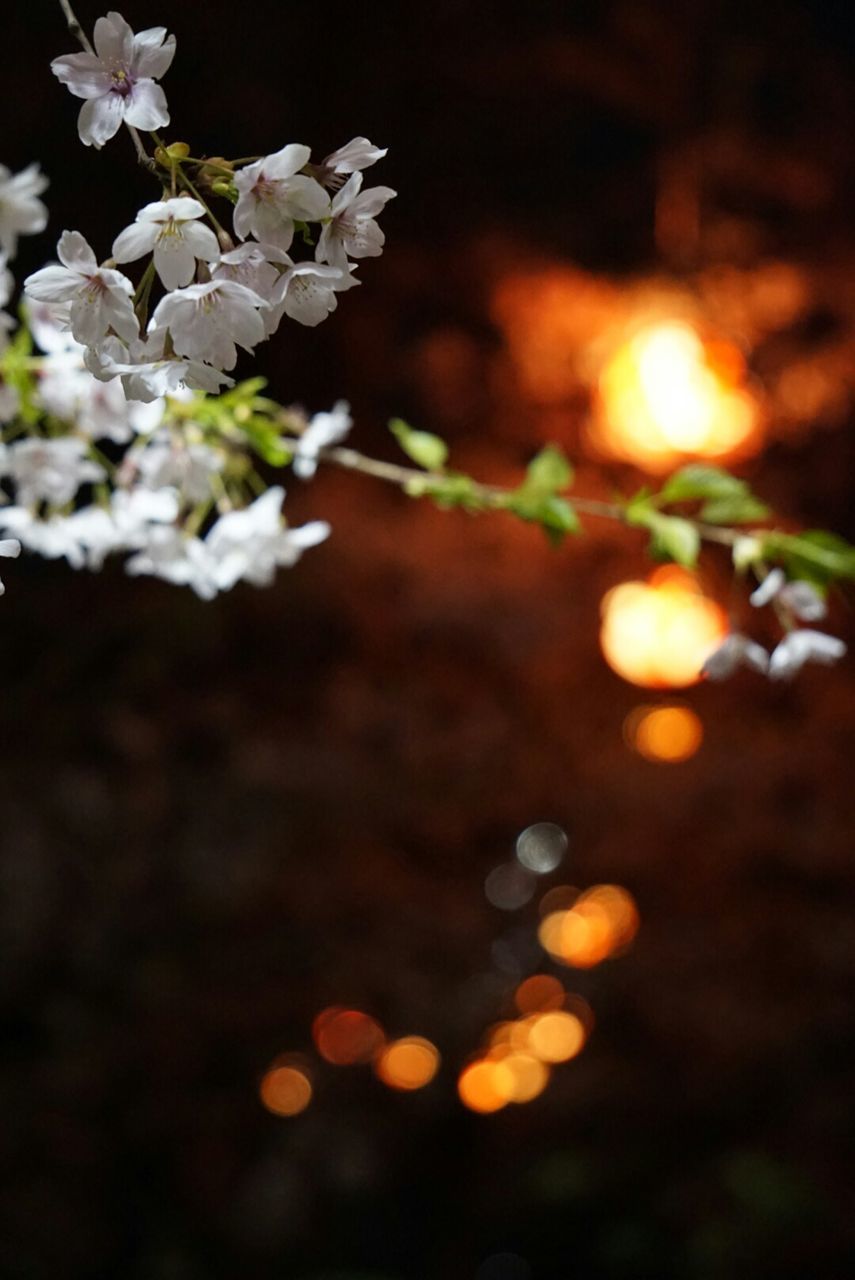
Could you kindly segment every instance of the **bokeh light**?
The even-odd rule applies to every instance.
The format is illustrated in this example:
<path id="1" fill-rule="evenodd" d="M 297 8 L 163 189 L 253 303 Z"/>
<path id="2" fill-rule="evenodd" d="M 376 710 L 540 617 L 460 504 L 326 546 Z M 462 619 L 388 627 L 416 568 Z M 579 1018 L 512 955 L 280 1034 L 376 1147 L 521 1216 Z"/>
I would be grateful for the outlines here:
<path id="1" fill-rule="evenodd" d="M 312 1034 L 318 1052 L 325 1060 L 335 1065 L 356 1065 L 370 1062 L 382 1048 L 385 1039 L 383 1030 L 375 1019 L 360 1011 L 334 1006 L 322 1011 L 314 1020 Z"/>
<path id="2" fill-rule="evenodd" d="M 522 866 L 539 875 L 549 874 L 559 866 L 567 849 L 568 842 L 566 832 L 556 824 L 548 822 L 541 822 L 530 826 L 521 833 L 516 842 L 516 855 Z"/>
<path id="3" fill-rule="evenodd" d="M 551 975 L 537 974 L 526 979 L 517 988 L 514 998 L 518 1010 L 524 1015 L 562 1008 L 565 1001 L 565 990 L 560 980 Z"/>
<path id="4" fill-rule="evenodd" d="M 502 910 L 509 911 L 517 910 L 528 903 L 534 894 L 536 879 L 532 872 L 515 862 L 507 862 L 493 868 L 485 879 L 484 891 L 489 903 Z"/>
<path id="5" fill-rule="evenodd" d="M 269 1069 L 262 1079 L 259 1088 L 259 1096 L 264 1107 L 273 1114 L 284 1117 L 296 1116 L 307 1108 L 311 1100 L 313 1092 L 312 1086 L 307 1070 L 295 1063 L 280 1062 Z"/>
<path id="6" fill-rule="evenodd" d="M 559 1010 L 542 1013 L 534 1021 L 528 1032 L 528 1043 L 530 1050 L 544 1063 L 558 1063 L 568 1061 L 577 1055 L 584 1046 L 587 1036 L 586 1028 L 580 1018 L 573 1013 Z"/>
<path id="7" fill-rule="evenodd" d="M 550 1072 L 544 1061 L 533 1053 L 507 1046 L 498 1046 L 490 1051 L 488 1061 L 498 1063 L 507 1072 L 496 1079 L 497 1088 L 506 1090 L 506 1101 L 520 1104 L 532 1101 L 542 1093 L 549 1082 Z"/>
<path id="8" fill-rule="evenodd" d="M 738 347 L 721 339 L 704 342 L 695 328 L 683 319 L 670 319 L 644 325 L 619 346 L 600 373 L 594 433 L 598 443 L 611 455 L 634 463 L 649 471 L 666 471 L 686 457 L 724 459 L 757 450 L 761 441 L 758 406 L 744 385 L 746 374 L 744 358 Z"/>
<path id="9" fill-rule="evenodd" d="M 551 912 L 540 923 L 538 937 L 542 947 L 559 963 L 578 968 L 591 968 L 608 958 L 623 951 L 631 943 L 639 927 L 639 913 L 632 897 L 625 889 L 615 885 L 598 885 L 580 894 L 571 907 Z"/>
<path id="10" fill-rule="evenodd" d="M 440 1064 L 440 1055 L 435 1046 L 425 1038 L 417 1036 L 408 1036 L 392 1041 L 383 1048 L 375 1061 L 374 1068 L 379 1079 L 389 1087 L 402 1091 L 413 1091 L 423 1088 L 435 1078 Z"/>
<path id="11" fill-rule="evenodd" d="M 644 706 L 634 709 L 626 718 L 624 725 L 624 738 L 628 745 L 647 760 L 664 763 L 678 763 L 689 759 L 698 752 L 703 740 L 703 725 L 698 715 L 688 707 L 676 705 L 661 706 Z"/>
<path id="12" fill-rule="evenodd" d="M 461 1100 L 468 1109 L 483 1114 L 491 1113 L 499 1110 L 508 1104 L 514 1085 L 513 1075 L 504 1062 L 484 1059 L 478 1059 L 465 1067 L 458 1078 L 458 1093 Z"/>
<path id="13" fill-rule="evenodd" d="M 621 677 L 638 686 L 653 688 L 689 686 L 699 681 L 704 660 L 721 643 L 728 631 L 727 615 L 716 602 L 703 595 L 694 576 L 675 566 L 667 566 L 654 571 L 646 582 L 630 581 L 611 588 L 602 601 L 601 648 L 608 664 Z"/>

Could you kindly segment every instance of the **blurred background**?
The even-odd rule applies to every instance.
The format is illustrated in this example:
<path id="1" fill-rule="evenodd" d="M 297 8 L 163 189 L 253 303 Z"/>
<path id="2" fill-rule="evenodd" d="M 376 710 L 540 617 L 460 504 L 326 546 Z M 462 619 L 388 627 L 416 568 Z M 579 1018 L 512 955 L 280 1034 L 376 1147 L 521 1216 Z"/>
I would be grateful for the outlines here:
<path id="1" fill-rule="evenodd" d="M 747 674 L 719 687 L 693 683 L 697 651 L 731 621 L 774 644 L 773 628 L 729 591 L 729 566 L 710 555 L 694 580 L 651 572 L 639 538 L 598 522 L 556 551 L 533 528 L 420 506 L 366 478 L 323 472 L 311 484 L 289 483 L 290 519 L 329 518 L 334 536 L 264 592 L 242 586 L 213 603 L 111 566 L 95 577 L 27 558 L 4 571 L 0 1086 L 0 1275 L 18 1278 L 445 1280 L 845 1278 L 855 1255 L 852 1092 L 855 972 L 855 701 L 850 660 L 779 687 Z M 631 491 L 691 457 L 732 464 L 795 525 L 829 527 L 853 539 L 855 348 L 855 25 L 849 0 L 602 0 L 298 6 L 128 0 L 121 11 L 136 30 L 163 22 L 179 39 L 166 86 L 174 128 L 197 154 L 262 154 L 301 140 L 319 157 L 361 133 L 390 152 L 366 177 L 400 192 L 382 217 L 388 248 L 320 330 L 285 325 L 257 360 L 277 398 L 316 410 L 350 399 L 356 448 L 394 459 L 384 423 L 397 413 L 448 438 L 457 467 L 510 484 L 543 441 L 556 440 L 579 462 L 579 492 Z M 122 135 L 98 155 L 78 145 L 75 103 L 48 73 L 49 58 L 72 50 L 56 4 L 5 14 L 3 161 L 15 170 L 37 158 L 51 177 L 49 232 L 22 244 L 16 278 L 44 263 L 63 227 L 82 229 L 100 256 L 154 190 Z M 834 601 L 830 629 L 853 640 L 847 601 Z M 522 830 L 557 823 L 546 842 L 514 845 Z M 81 0 L 77 13 L 89 30 L 101 9 Z"/>

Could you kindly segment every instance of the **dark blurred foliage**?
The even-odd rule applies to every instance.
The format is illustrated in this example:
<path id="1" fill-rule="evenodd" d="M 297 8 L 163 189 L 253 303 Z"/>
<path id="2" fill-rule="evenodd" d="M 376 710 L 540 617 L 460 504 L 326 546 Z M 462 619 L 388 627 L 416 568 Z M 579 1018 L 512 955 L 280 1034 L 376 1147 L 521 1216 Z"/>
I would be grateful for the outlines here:
<path id="1" fill-rule="evenodd" d="M 597 651 L 597 608 L 604 589 L 643 568 L 637 544 L 612 531 L 552 552 L 532 529 L 418 508 L 366 479 L 327 474 L 288 495 L 294 521 L 328 515 L 335 536 L 264 593 L 242 588 L 212 604 L 111 568 L 94 578 L 27 559 L 5 572 L 2 809 L 2 1275 L 19 1280 L 198 1280 L 268 1276 L 528 1280 L 589 1276 L 642 1280 L 844 1280 L 855 1255 L 852 1082 L 855 972 L 855 698 L 850 662 L 779 689 L 749 678 L 688 693 L 707 728 L 702 752 L 684 766 L 656 767 L 626 751 L 620 725 L 643 695 L 611 675 Z M 759 250 L 850 266 L 855 209 L 855 34 L 849 2 L 501 3 L 485 0 L 311 6 L 185 2 L 162 10 L 136 0 L 121 10 L 136 29 L 162 22 L 178 33 L 178 57 L 165 82 L 177 136 L 203 151 L 240 155 L 306 140 L 321 154 L 360 132 L 391 149 L 376 178 L 401 192 L 384 217 L 389 249 L 322 330 L 284 329 L 260 359 L 276 394 L 318 409 L 347 394 L 367 450 L 387 449 L 380 426 L 393 411 L 448 433 L 462 462 L 509 474 L 536 446 L 522 405 L 511 412 L 486 374 L 502 342 L 487 315 L 487 283 L 527 254 L 618 274 L 655 266 L 654 213 L 663 157 L 702 154 L 710 165 L 709 198 L 753 230 Z M 507 957 L 531 942 L 534 908 L 509 919 L 485 903 L 482 880 L 524 826 L 545 818 L 568 827 L 572 882 L 619 881 L 637 897 L 643 926 L 630 955 L 569 980 L 596 1009 L 592 1042 L 535 1103 L 488 1118 L 468 1115 L 455 1099 L 455 1071 L 513 990 Z M 18 275 L 42 262 L 61 227 L 81 227 L 100 253 L 152 191 L 122 136 L 99 155 L 78 146 L 74 103 L 47 72 L 48 59 L 71 48 L 53 3 L 5 13 L 3 159 L 15 169 L 37 156 L 52 177 L 50 236 L 23 246 Z M 431 1035 L 445 1056 L 441 1077 L 422 1094 L 394 1096 L 363 1070 L 327 1067 L 304 1116 L 278 1121 L 258 1105 L 257 1079 L 278 1052 L 308 1048 L 312 1015 L 333 1001 L 369 1009 L 393 1032 Z M 754 466 L 755 486 L 794 518 L 851 534 L 853 435 L 849 422 L 770 449 Z M 427 357 L 447 332 L 466 336 L 462 366 Z M 845 605 L 836 605 L 833 626 L 852 637 Z"/>

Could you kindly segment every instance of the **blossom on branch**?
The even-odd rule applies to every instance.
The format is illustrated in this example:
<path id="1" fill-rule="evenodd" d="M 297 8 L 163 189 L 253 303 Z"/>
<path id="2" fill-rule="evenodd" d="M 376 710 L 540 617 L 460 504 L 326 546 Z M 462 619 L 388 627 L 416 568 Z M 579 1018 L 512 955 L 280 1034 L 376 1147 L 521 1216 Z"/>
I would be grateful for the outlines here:
<path id="1" fill-rule="evenodd" d="M 74 498 L 81 484 L 105 479 L 104 467 L 88 458 L 88 442 L 77 437 L 61 437 L 54 439 L 31 438 L 16 441 L 5 447 L 0 460 L 0 474 L 10 476 L 16 485 L 17 499 L 21 505 L 28 506 L 43 501 L 55 506 L 63 506 Z"/>
<path id="2" fill-rule="evenodd" d="M 128 343 L 139 337 L 139 327 L 133 304 L 134 287 L 120 271 L 98 267 L 94 253 L 80 232 L 64 231 L 60 239 L 57 252 L 62 265 L 49 265 L 29 276 L 23 284 L 28 297 L 38 302 L 61 303 L 70 302 L 70 326 L 73 337 L 84 345 L 95 346 L 112 330 Z"/>
<path id="3" fill-rule="evenodd" d="M 302 435 L 294 442 L 289 441 L 288 446 L 293 452 L 292 469 L 296 475 L 305 480 L 314 476 L 320 451 L 325 448 L 339 443 L 347 436 L 353 424 L 350 414 L 350 406 L 346 401 L 340 400 L 334 406 L 331 412 L 322 412 L 314 415 Z"/>
<path id="4" fill-rule="evenodd" d="M 219 246 L 213 231 L 197 220 L 205 216 L 205 208 L 199 201 L 188 197 L 174 197 L 146 205 L 136 216 L 135 222 L 119 234 L 114 241 L 112 255 L 117 263 L 133 262 L 153 251 L 155 268 L 165 288 L 170 291 L 190 284 L 195 273 L 197 259 L 214 263 L 219 255 Z"/>
<path id="5" fill-rule="evenodd" d="M 167 294 L 159 303 L 152 318 L 152 327 L 169 331 L 175 351 L 181 356 L 226 370 L 233 368 L 237 360 L 236 344 L 251 352 L 265 337 L 264 323 L 258 310 L 267 306 L 265 300 L 246 287 L 230 280 L 213 280 L 207 283 L 194 285 Z"/>
<path id="6" fill-rule="evenodd" d="M 766 675 L 769 669 L 769 655 L 763 647 L 741 633 L 733 632 L 726 636 L 722 643 L 708 656 L 703 665 L 701 673 L 714 682 L 727 679 L 741 667 L 745 667 Z"/>
<path id="7" fill-rule="evenodd" d="M 309 162 L 311 152 L 307 146 L 290 143 L 277 152 L 238 170 L 233 178 L 239 196 L 234 212 L 234 228 L 238 237 L 245 241 L 251 234 L 259 241 L 288 250 L 293 239 L 294 225 L 296 221 L 317 222 L 330 213 L 330 197 L 315 179 L 300 172 Z"/>
<path id="8" fill-rule="evenodd" d="M 324 224 L 316 251 L 316 259 L 346 269 L 348 256 L 356 258 L 381 256 L 385 235 L 375 220 L 388 201 L 396 196 L 396 191 L 384 186 L 361 190 L 363 174 L 355 171 L 332 201 L 329 221 Z"/>
<path id="9" fill-rule="evenodd" d="M 325 319 L 337 306 L 336 292 L 349 290 L 361 283 L 347 269 L 309 261 L 290 264 L 280 277 L 272 292 L 275 321 L 268 322 L 268 332 L 274 331 L 283 312 L 291 318 L 304 325 L 314 327 Z"/>
<path id="10" fill-rule="evenodd" d="M 17 237 L 22 234 L 36 234 L 44 230 L 48 219 L 47 209 L 38 197 L 48 187 L 48 180 L 40 171 L 37 163 L 33 163 L 16 175 L 12 175 L 6 165 L 0 165 L 0 249 L 10 259 L 14 258 L 17 250 Z"/>
<path id="11" fill-rule="evenodd" d="M 806 663 L 811 662 L 826 666 L 834 664 L 845 655 L 847 646 L 840 638 L 810 629 L 798 628 L 789 632 L 780 642 L 771 655 L 769 666 L 769 677 L 773 680 L 788 680 L 798 673 Z"/>
<path id="12" fill-rule="evenodd" d="M 100 149 L 118 130 L 123 122 L 135 128 L 150 131 L 168 125 L 170 119 L 163 89 L 154 82 L 165 74 L 173 59 L 176 45 L 175 36 L 167 36 L 165 27 L 151 28 L 136 34 L 119 13 L 112 11 L 95 22 L 94 33 L 95 53 L 84 52 L 58 57 L 51 62 L 51 70 L 73 95 L 86 100 L 78 117 L 79 136 L 84 145 Z"/>
<path id="13" fill-rule="evenodd" d="M 324 186 L 333 189 L 340 188 L 348 175 L 371 166 L 387 154 L 387 148 L 376 148 L 366 137 L 356 137 L 347 144 L 328 155 L 318 167 L 317 173 L 318 179 Z"/>

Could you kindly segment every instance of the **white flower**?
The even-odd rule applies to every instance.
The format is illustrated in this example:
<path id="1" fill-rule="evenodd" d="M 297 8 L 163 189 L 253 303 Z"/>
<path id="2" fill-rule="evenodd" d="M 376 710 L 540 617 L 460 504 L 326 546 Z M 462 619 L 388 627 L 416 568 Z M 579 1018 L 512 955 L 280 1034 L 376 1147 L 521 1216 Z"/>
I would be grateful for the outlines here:
<path id="1" fill-rule="evenodd" d="M 250 289 L 267 302 L 271 301 L 273 289 L 280 277 L 282 267 L 274 264 L 290 265 L 291 261 L 286 252 L 272 245 L 259 244 L 254 241 L 246 241 L 234 249 L 222 254 L 216 264 L 212 266 L 212 278 L 234 281 Z"/>
<path id="2" fill-rule="evenodd" d="M 751 595 L 750 600 L 755 607 L 761 607 L 776 599 L 800 620 L 813 622 L 823 619 L 828 612 L 824 599 L 812 584 L 803 580 L 788 581 L 782 568 L 777 567 L 770 571 Z"/>
<path id="3" fill-rule="evenodd" d="M 70 326 L 74 338 L 85 345 L 94 346 L 112 329 L 127 342 L 138 338 L 139 328 L 133 305 L 134 286 L 123 274 L 115 270 L 98 267 L 93 251 L 80 233 L 65 231 L 58 242 L 58 255 L 63 265 L 50 265 L 29 276 L 23 283 L 27 296 L 39 302 L 70 302 Z"/>
<path id="4" fill-rule="evenodd" d="M 320 184 L 313 178 L 299 172 L 310 160 L 310 148 L 299 144 L 289 144 L 278 152 L 238 170 L 233 177 L 239 196 L 234 213 L 234 225 L 237 236 L 242 240 L 253 234 L 257 240 L 288 250 L 292 241 L 295 221 L 316 222 L 330 213 L 329 197 Z"/>
<path id="5" fill-rule="evenodd" d="M 74 530 L 85 552 L 86 563 L 91 570 L 100 569 L 107 555 L 118 550 L 137 549 L 148 541 L 152 527 L 156 525 L 171 525 L 178 516 L 179 500 L 174 490 L 166 489 L 155 491 L 143 487 L 113 490 L 109 511 L 102 507 L 90 506 L 79 511 L 69 519 L 75 522 Z"/>
<path id="6" fill-rule="evenodd" d="M 32 438 L 15 441 L 7 446 L 0 462 L 0 474 L 10 475 L 16 485 L 17 499 L 22 506 L 29 506 L 43 500 L 52 505 L 61 506 L 72 500 L 81 484 L 100 480 L 105 477 L 105 470 L 87 456 L 88 446 L 87 441 L 72 437 L 62 437 L 54 439 Z"/>
<path id="7" fill-rule="evenodd" d="M 73 95 L 86 100 L 79 114 L 78 127 L 81 141 L 98 149 L 115 134 L 123 123 L 148 132 L 170 124 L 164 90 L 154 82 L 164 75 L 171 63 L 175 52 L 175 38 L 162 27 L 148 29 L 136 35 L 121 15 L 112 11 L 95 22 L 94 34 L 95 53 L 84 52 L 56 58 L 51 63 L 51 70 Z"/>
<path id="8" fill-rule="evenodd" d="M 374 219 L 397 193 L 387 187 L 377 187 L 361 192 L 363 177 L 362 172 L 355 172 L 333 199 L 330 211 L 330 219 L 323 227 L 316 250 L 316 259 L 346 269 L 348 253 L 353 258 L 373 257 L 381 255 L 386 236 Z"/>
<path id="9" fill-rule="evenodd" d="M 10 423 L 18 414 L 20 407 L 20 397 L 16 388 L 10 384 L 0 382 L 0 424 Z"/>
<path id="10" fill-rule="evenodd" d="M 85 564 L 86 558 L 85 548 L 80 535 L 79 513 L 68 517 L 55 515 L 42 520 L 26 507 L 13 506 L 0 509 L 0 528 L 15 535 L 26 549 L 47 559 L 66 558 L 71 567 L 80 568 Z"/>
<path id="11" fill-rule="evenodd" d="M 314 327 L 326 318 L 337 306 L 336 292 L 347 290 L 360 284 L 349 271 L 338 267 L 307 261 L 296 263 L 291 263 L 281 276 L 273 291 L 274 316 L 270 318 L 268 328 L 274 332 L 283 312 L 293 319 L 307 326 Z"/>
<path id="12" fill-rule="evenodd" d="M 132 451 L 125 460 L 135 467 L 144 485 L 151 490 L 159 490 L 169 486 L 179 490 L 184 499 L 191 504 L 203 501 L 211 496 L 211 479 L 221 472 L 225 464 L 224 453 L 201 442 L 177 442 L 167 431 L 159 433 L 143 447 Z"/>
<path id="13" fill-rule="evenodd" d="M 846 644 L 837 637 L 809 629 L 794 629 L 785 636 L 772 653 L 769 666 L 769 677 L 773 680 L 791 679 L 806 662 L 813 662 L 823 665 L 832 665 L 843 657 L 846 652 Z"/>
<path id="14" fill-rule="evenodd" d="M 214 280 L 170 293 L 161 300 L 152 318 L 154 328 L 169 329 L 176 352 L 191 359 L 212 364 L 218 369 L 232 369 L 237 361 L 236 343 L 249 352 L 265 338 L 264 323 L 257 310 L 267 305 L 263 299 L 244 286 L 230 280 Z"/>
<path id="15" fill-rule="evenodd" d="M 371 166 L 387 154 L 387 148 L 379 149 L 364 137 L 356 137 L 347 144 L 327 156 L 319 167 L 318 179 L 324 185 L 334 189 L 341 186 L 346 176 Z"/>
<path id="16" fill-rule="evenodd" d="M 292 470 L 302 479 L 309 479 L 314 475 L 317 468 L 317 461 L 320 450 L 338 443 L 346 437 L 353 424 L 349 410 L 349 404 L 344 401 L 338 401 L 331 412 L 323 412 L 315 414 L 303 434 L 294 442 L 288 441 L 288 447 L 294 452 Z"/>
<path id="17" fill-rule="evenodd" d="M 213 562 L 205 543 L 197 537 L 188 536 L 178 529 L 164 525 L 152 525 L 147 530 L 145 540 L 139 551 L 126 562 L 126 571 L 132 575 L 151 575 L 178 585 L 189 585 L 202 599 L 213 599 L 219 589 L 213 577 Z"/>
<path id="18" fill-rule="evenodd" d="M 220 590 L 228 590 L 241 578 L 259 586 L 269 585 L 273 580 L 276 568 L 295 564 L 305 549 L 324 540 L 330 534 L 330 527 L 326 522 L 316 521 L 295 529 L 285 528 L 280 511 L 285 492 L 281 486 L 273 486 L 246 509 L 229 513 L 221 517 L 207 534 L 206 545 L 215 565 L 214 576 Z"/>
<path id="19" fill-rule="evenodd" d="M 179 396 L 189 387 L 205 390 L 217 395 L 223 384 L 233 387 L 234 381 L 225 374 L 206 365 L 181 358 L 164 358 L 162 354 L 165 331 L 156 331 L 144 342 L 132 343 L 129 349 L 116 338 L 106 338 L 98 348 L 87 348 L 84 358 L 87 370 L 100 382 L 108 383 L 119 377 L 126 400 L 130 403 L 138 402 L 142 405 L 159 404 L 164 396 Z M 134 428 L 139 431 L 152 430 L 158 423 L 145 419 L 150 425 Z"/>
<path id="20" fill-rule="evenodd" d="M 9 558 L 15 558 L 20 555 L 21 549 L 21 542 L 17 539 L 13 538 L 0 540 L 0 557 Z M 0 579 L 0 596 L 5 592 L 5 586 Z"/>
<path id="21" fill-rule="evenodd" d="M 47 210 L 41 200 L 37 198 L 48 186 L 48 179 L 40 172 L 38 164 L 34 163 L 14 176 L 6 166 L 0 164 L 0 248 L 10 259 L 16 256 L 18 234 L 38 234 L 46 227 L 48 217 Z"/>
<path id="22" fill-rule="evenodd" d="M 206 215 L 203 205 L 195 199 L 181 196 L 149 204 L 139 211 L 133 224 L 120 233 L 113 243 L 112 257 L 119 263 L 134 261 L 153 251 L 155 267 L 165 288 L 171 290 L 190 284 L 194 276 L 197 258 L 209 262 L 215 261 L 219 254 L 218 242 L 212 230 L 197 221 Z"/>
<path id="23" fill-rule="evenodd" d="M 712 681 L 719 681 L 728 678 L 742 665 L 765 675 L 769 668 L 769 655 L 763 647 L 740 633 L 733 632 L 727 635 L 723 641 L 707 658 L 702 667 L 702 674 Z"/>

